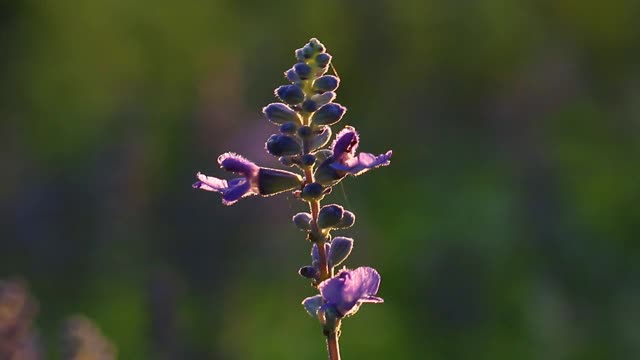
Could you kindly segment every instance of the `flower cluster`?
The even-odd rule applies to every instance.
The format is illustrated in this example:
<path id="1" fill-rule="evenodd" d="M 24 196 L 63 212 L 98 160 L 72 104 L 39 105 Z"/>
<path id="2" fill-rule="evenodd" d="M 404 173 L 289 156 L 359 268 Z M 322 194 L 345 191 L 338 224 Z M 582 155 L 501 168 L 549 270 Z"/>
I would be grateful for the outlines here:
<path id="1" fill-rule="evenodd" d="M 224 205 L 230 205 L 244 197 L 256 194 L 264 196 L 290 191 L 298 198 L 309 204 L 309 212 L 302 212 L 293 216 L 293 223 L 307 234 L 306 238 L 312 243 L 312 264 L 299 269 L 299 274 L 311 281 L 321 294 L 303 300 L 304 308 L 313 316 L 318 318 L 327 337 L 330 355 L 337 352 L 337 340 L 341 319 L 355 313 L 361 304 L 367 302 L 382 302 L 381 298 L 375 296 L 380 283 L 380 276 L 376 270 L 368 267 L 359 267 L 354 270 L 342 269 L 334 276 L 334 269 L 346 260 L 353 248 L 353 239 L 342 237 L 332 238 L 331 231 L 351 227 L 355 221 L 355 214 L 336 204 L 321 206 L 320 201 L 331 192 L 332 187 L 349 175 L 358 176 L 372 169 L 390 164 L 391 151 L 378 155 L 357 152 L 360 139 L 354 127 L 346 126 L 338 133 L 329 147 L 333 132 L 331 126 L 341 121 L 348 109 L 334 101 L 341 80 L 336 76 L 328 74 L 332 58 L 323 44 L 315 38 L 294 53 L 298 61 L 283 74 L 290 83 L 276 88 L 275 95 L 280 101 L 266 105 L 262 110 L 269 121 L 278 126 L 278 131 L 267 139 L 265 146 L 267 152 L 276 157 L 282 165 L 289 167 L 292 171 L 261 167 L 235 153 L 225 153 L 217 159 L 221 168 L 239 176 L 229 181 L 197 173 L 198 182 L 192 184 L 194 188 L 221 193 Z M 331 350 L 331 336 L 336 339 L 335 351 Z"/>

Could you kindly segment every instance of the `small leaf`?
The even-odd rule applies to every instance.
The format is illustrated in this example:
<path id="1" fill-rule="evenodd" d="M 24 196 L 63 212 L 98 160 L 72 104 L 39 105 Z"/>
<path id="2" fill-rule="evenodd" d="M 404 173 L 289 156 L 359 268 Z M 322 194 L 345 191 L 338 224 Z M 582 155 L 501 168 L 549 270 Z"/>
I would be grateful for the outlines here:
<path id="1" fill-rule="evenodd" d="M 353 247 L 353 239 L 348 238 L 344 237 L 335 237 L 331 243 L 331 246 L 329 254 L 329 266 L 334 267 L 340 265 L 343 261 L 347 259 L 351 252 Z"/>
<path id="2" fill-rule="evenodd" d="M 309 297 L 303 300 L 302 304 L 307 312 L 309 313 L 309 315 L 315 318 L 317 317 L 317 313 L 320 308 L 323 304 L 323 299 L 321 295 L 315 295 L 317 296 Z"/>

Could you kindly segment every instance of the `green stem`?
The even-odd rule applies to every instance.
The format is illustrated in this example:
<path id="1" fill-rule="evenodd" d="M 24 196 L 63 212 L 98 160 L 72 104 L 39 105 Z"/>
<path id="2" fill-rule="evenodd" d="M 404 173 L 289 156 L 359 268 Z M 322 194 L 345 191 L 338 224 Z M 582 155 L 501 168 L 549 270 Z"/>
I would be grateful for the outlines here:
<path id="1" fill-rule="evenodd" d="M 312 217 L 311 226 L 311 232 L 318 250 L 318 256 L 320 271 L 320 282 L 325 280 L 331 278 L 333 274 L 333 270 L 329 269 L 327 255 L 325 249 L 325 240 L 328 235 L 323 233 L 317 224 L 320 208 L 320 200 L 310 200 L 309 204 Z M 340 323 L 338 319 L 336 326 L 333 330 L 326 334 L 327 352 L 328 350 L 329 360 L 340 360 L 340 354 L 338 336 L 339 338 L 339 327 Z M 305 173 L 305 184 L 307 184 L 315 182 L 313 171 L 314 166 L 309 166 L 304 169 Z M 307 80 L 304 83 L 304 93 L 308 99 L 312 94 L 311 85 L 311 81 Z M 311 126 L 310 114 L 303 112 L 303 125 Z M 308 148 L 304 145 L 304 154 L 308 153 Z"/>
<path id="2" fill-rule="evenodd" d="M 328 335 L 327 336 L 327 348 L 329 356 L 329 360 L 340 360 L 340 352 L 339 347 L 338 336 L 336 332 L 333 332 Z"/>

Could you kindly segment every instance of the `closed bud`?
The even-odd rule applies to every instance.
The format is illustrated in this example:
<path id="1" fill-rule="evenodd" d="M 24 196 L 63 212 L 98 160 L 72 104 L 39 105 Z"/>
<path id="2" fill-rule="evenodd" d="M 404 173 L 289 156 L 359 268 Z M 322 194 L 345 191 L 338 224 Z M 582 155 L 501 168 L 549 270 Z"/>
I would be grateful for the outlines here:
<path id="1" fill-rule="evenodd" d="M 317 38 L 313 38 L 309 40 L 309 45 L 315 52 L 319 53 L 323 53 L 325 51 L 325 47 Z"/>
<path id="2" fill-rule="evenodd" d="M 331 128 L 327 126 L 323 126 L 320 131 L 315 131 L 309 140 L 309 151 L 313 151 L 322 147 L 326 145 L 329 141 L 331 137 L 332 133 Z"/>
<path id="3" fill-rule="evenodd" d="M 293 68 L 288 70 L 285 73 L 285 77 L 291 82 L 295 84 L 299 84 L 301 80 L 300 78 L 294 69 Z"/>
<path id="4" fill-rule="evenodd" d="M 312 154 L 306 154 L 301 158 L 300 162 L 302 165 L 307 167 L 311 166 L 315 163 L 316 159 L 316 157 Z"/>
<path id="5" fill-rule="evenodd" d="M 344 237 L 337 237 L 332 240 L 329 254 L 328 259 L 330 267 L 334 267 L 340 265 L 343 261 L 347 259 L 351 252 L 353 247 L 353 239 L 348 238 Z"/>
<path id="6" fill-rule="evenodd" d="M 280 125 L 280 132 L 284 134 L 293 135 L 298 129 L 298 124 L 293 122 L 294 121 L 290 121 Z"/>
<path id="7" fill-rule="evenodd" d="M 318 103 L 311 99 L 306 99 L 302 104 L 302 110 L 306 112 L 311 113 L 317 110 L 319 107 Z"/>
<path id="8" fill-rule="evenodd" d="M 290 136 L 286 135 L 274 134 L 267 140 L 266 144 L 266 148 L 269 153 L 275 156 L 295 155 L 300 153 L 302 149 L 298 141 L 294 138 Z"/>
<path id="9" fill-rule="evenodd" d="M 355 216 L 352 212 L 348 211 L 344 211 L 341 221 L 333 228 L 339 229 L 348 228 L 354 225 L 355 221 Z"/>
<path id="10" fill-rule="evenodd" d="M 336 76 L 330 75 L 325 75 L 316 79 L 313 83 L 313 90 L 319 92 L 334 91 L 338 88 L 340 81 Z"/>
<path id="11" fill-rule="evenodd" d="M 275 90 L 275 94 L 283 101 L 288 104 L 293 105 L 299 104 L 303 101 L 305 96 L 303 90 L 299 86 L 293 85 L 284 85 L 279 87 Z"/>
<path id="12" fill-rule="evenodd" d="M 322 163 L 323 162 L 329 158 L 333 152 L 329 149 L 324 149 L 316 151 L 316 160 L 318 163 Z"/>
<path id="13" fill-rule="evenodd" d="M 324 68 L 328 66 L 332 58 L 330 54 L 326 53 L 319 53 L 315 58 L 316 65 L 321 68 Z"/>
<path id="14" fill-rule="evenodd" d="M 300 62 L 295 64 L 293 68 L 296 73 L 301 80 L 306 80 L 310 77 L 312 72 L 312 68 L 304 62 Z"/>
<path id="15" fill-rule="evenodd" d="M 314 279 L 318 274 L 318 272 L 316 268 L 312 266 L 304 266 L 299 269 L 298 272 L 301 276 L 305 278 Z"/>
<path id="16" fill-rule="evenodd" d="M 304 55 L 303 48 L 300 48 L 295 50 L 295 56 L 298 61 L 305 61 L 306 59 Z"/>
<path id="17" fill-rule="evenodd" d="M 311 227 L 310 223 L 312 219 L 312 218 L 311 214 L 303 212 L 301 212 L 293 216 L 292 220 L 293 222 L 299 230 L 304 231 L 310 231 Z"/>
<path id="18" fill-rule="evenodd" d="M 320 107 L 324 105 L 333 101 L 336 97 L 336 93 L 332 91 L 328 91 L 321 94 L 316 94 L 311 97 L 311 101 L 312 100 L 317 103 L 318 106 Z"/>
<path id="19" fill-rule="evenodd" d="M 313 200 L 320 200 L 324 196 L 323 191 L 323 186 L 318 183 L 314 182 L 315 183 L 310 183 L 305 186 L 302 191 L 301 196 L 304 199 L 308 201 Z"/>
<path id="20" fill-rule="evenodd" d="M 330 103 L 323 106 L 318 110 L 311 116 L 311 120 L 314 125 L 332 125 L 340 121 L 346 111 L 346 107 L 336 103 Z"/>
<path id="21" fill-rule="evenodd" d="M 313 56 L 315 52 L 313 48 L 312 48 L 310 44 L 306 44 L 302 49 L 302 55 L 303 55 L 305 60 L 308 59 L 309 59 Z"/>
<path id="22" fill-rule="evenodd" d="M 265 196 L 272 195 L 297 188 L 302 184 L 302 177 L 297 174 L 284 170 L 265 168 L 260 168 L 257 179 L 258 183 L 259 194 Z"/>
<path id="23" fill-rule="evenodd" d="M 295 111 L 285 104 L 281 103 L 272 103 L 263 108 L 263 112 L 269 121 L 279 125 L 289 122 L 300 124 L 302 123 L 302 119 L 300 117 Z"/>
<path id="24" fill-rule="evenodd" d="M 320 228 L 325 229 L 333 227 L 341 221 L 344 211 L 343 207 L 335 204 L 327 205 L 322 207 L 319 213 L 317 223 Z"/>
<path id="25" fill-rule="evenodd" d="M 298 128 L 298 134 L 301 138 L 305 139 L 310 137 L 313 133 L 313 130 L 308 126 L 300 126 L 302 127 Z"/>

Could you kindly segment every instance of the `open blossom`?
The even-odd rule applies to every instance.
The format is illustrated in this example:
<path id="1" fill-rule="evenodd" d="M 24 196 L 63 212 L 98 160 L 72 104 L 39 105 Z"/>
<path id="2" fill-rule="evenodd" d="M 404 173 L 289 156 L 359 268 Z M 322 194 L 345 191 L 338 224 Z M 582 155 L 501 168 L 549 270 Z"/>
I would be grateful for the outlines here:
<path id="1" fill-rule="evenodd" d="M 357 311 L 361 303 L 380 303 L 384 300 L 376 296 L 380 283 L 380 276 L 375 269 L 368 267 L 360 267 L 353 270 L 343 270 L 334 277 L 326 280 L 319 284 L 318 287 L 325 302 L 325 306 L 332 306 L 343 316 L 351 315 Z"/>
<path id="2" fill-rule="evenodd" d="M 384 154 L 376 156 L 370 153 L 361 153 L 356 156 L 356 152 L 359 142 L 359 137 L 355 129 L 350 126 L 346 126 L 343 130 L 338 133 L 332 147 L 334 161 L 331 163 L 331 167 L 336 170 L 357 176 L 371 169 L 381 166 L 386 166 L 390 164 L 390 159 L 392 155 L 391 149 Z"/>
<path id="3" fill-rule="evenodd" d="M 196 175 L 199 181 L 195 182 L 192 187 L 208 191 L 221 192 L 224 205 L 231 205 L 241 198 L 252 195 L 258 194 L 257 183 L 257 176 L 260 168 L 252 162 L 234 153 L 226 153 L 218 156 L 218 162 L 220 166 L 226 170 L 244 176 L 229 181 L 204 175 L 200 172 Z"/>
<path id="4" fill-rule="evenodd" d="M 260 167 L 239 155 L 232 153 L 226 153 L 219 156 L 218 161 L 219 165 L 224 169 L 228 171 L 243 176 L 229 181 L 209 176 L 197 172 L 198 181 L 191 186 L 194 188 L 221 193 L 224 205 L 231 205 L 243 197 L 259 194 L 265 196 L 272 195 L 299 187 L 303 179 L 298 175 L 287 171 Z"/>
<path id="5" fill-rule="evenodd" d="M 389 165 L 392 154 L 391 150 L 377 156 L 370 153 L 366 153 L 362 152 L 356 155 L 356 151 L 359 144 L 359 137 L 354 127 L 347 126 L 337 134 L 331 148 L 331 156 L 324 161 L 318 168 L 316 172 L 316 181 L 322 184 L 329 185 L 337 183 L 347 175 L 357 176 L 362 174 L 373 168 Z"/>

